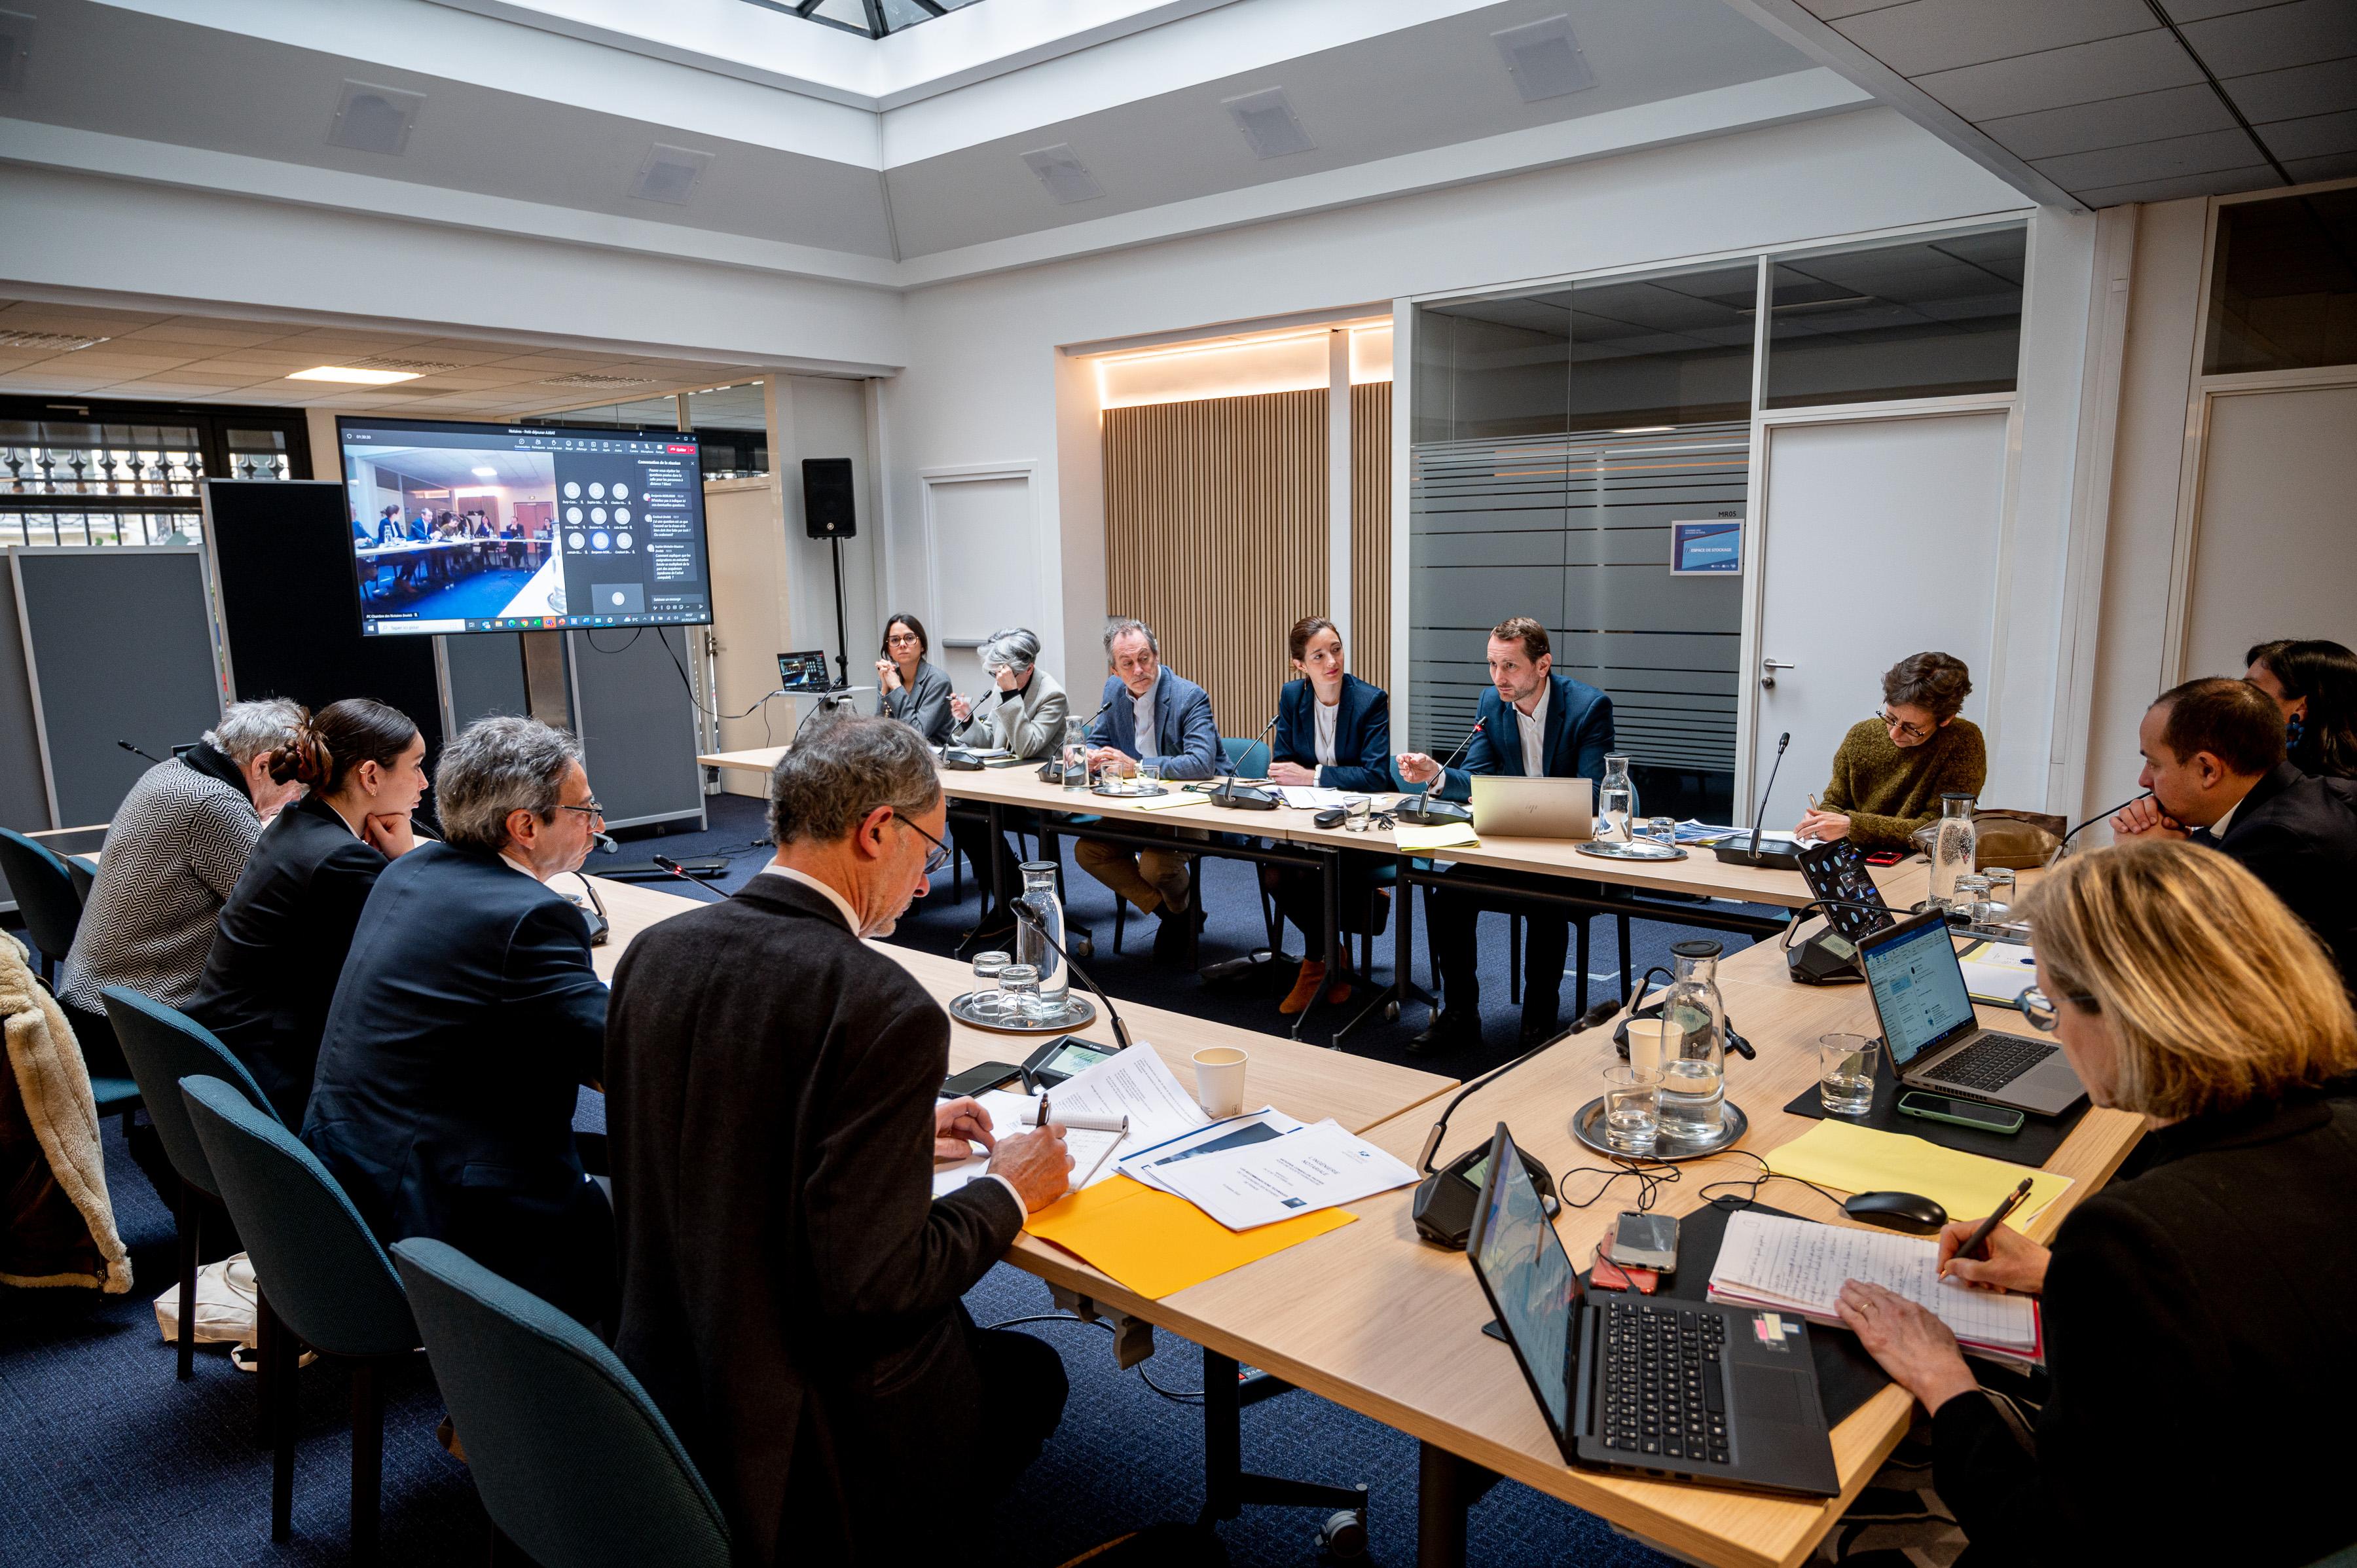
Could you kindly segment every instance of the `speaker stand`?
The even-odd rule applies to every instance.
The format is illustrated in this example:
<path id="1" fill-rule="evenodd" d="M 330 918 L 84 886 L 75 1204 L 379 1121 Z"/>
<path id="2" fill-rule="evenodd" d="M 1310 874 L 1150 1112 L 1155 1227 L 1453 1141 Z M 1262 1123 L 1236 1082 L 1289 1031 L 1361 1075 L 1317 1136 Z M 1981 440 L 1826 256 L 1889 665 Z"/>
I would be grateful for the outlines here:
<path id="1" fill-rule="evenodd" d="M 844 589 L 840 553 L 841 537 L 831 533 L 829 537 L 832 556 L 838 642 L 838 650 L 835 656 L 838 666 L 838 688 L 848 687 L 847 662 L 847 648 Z"/>

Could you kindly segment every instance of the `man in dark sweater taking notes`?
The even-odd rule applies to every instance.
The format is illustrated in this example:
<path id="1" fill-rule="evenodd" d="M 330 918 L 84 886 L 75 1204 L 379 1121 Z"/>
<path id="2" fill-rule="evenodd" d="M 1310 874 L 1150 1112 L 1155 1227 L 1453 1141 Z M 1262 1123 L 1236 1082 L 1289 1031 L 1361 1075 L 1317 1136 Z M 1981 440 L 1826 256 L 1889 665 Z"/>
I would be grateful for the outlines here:
<path id="1" fill-rule="evenodd" d="M 1943 793 L 1979 794 L 1986 779 L 1986 757 L 1982 734 L 1975 725 L 1957 716 L 1972 687 L 1966 665 L 1948 654 L 1931 650 L 1904 658 L 1883 675 L 1884 702 L 1878 714 L 1851 727 L 1837 750 L 1827 787 L 1795 827 L 1795 834 L 1822 841 L 1848 838 L 1864 849 L 1909 849 L 1911 833 L 1939 817 Z"/>

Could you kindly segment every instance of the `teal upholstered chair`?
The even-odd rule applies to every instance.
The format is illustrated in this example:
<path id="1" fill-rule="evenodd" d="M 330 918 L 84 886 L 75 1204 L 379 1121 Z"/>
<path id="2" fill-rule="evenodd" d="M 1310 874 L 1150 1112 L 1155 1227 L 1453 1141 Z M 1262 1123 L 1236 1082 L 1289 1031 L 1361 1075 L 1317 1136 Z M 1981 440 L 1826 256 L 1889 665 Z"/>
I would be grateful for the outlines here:
<path id="1" fill-rule="evenodd" d="M 112 986 L 102 989 L 108 1017 L 179 1185 L 177 1203 L 180 1296 L 177 1374 L 182 1380 L 191 1377 L 195 1289 L 203 1227 L 208 1211 L 225 1213 L 220 1190 L 188 1116 L 178 1085 L 193 1075 L 218 1078 L 233 1085 L 254 1105 L 276 1120 L 256 1081 L 212 1033 L 180 1012 L 129 988 Z"/>
<path id="2" fill-rule="evenodd" d="M 46 846 L 15 830 L 0 829 L 0 875 L 5 876 L 25 922 L 31 946 L 44 961 L 46 975 L 52 980 L 70 950 L 81 917 L 82 901 L 68 863 Z"/>
<path id="3" fill-rule="evenodd" d="M 672 1568 L 728 1568 L 729 1535 L 722 1512 L 676 1435 L 640 1383 L 607 1347 L 564 1313 L 438 1240 L 410 1237 L 392 1248 L 434 1370 L 484 1506 L 499 1531 L 542 1568 L 636 1568 L 657 1562 Z"/>
<path id="4" fill-rule="evenodd" d="M 350 1200 L 317 1159 L 267 1111 L 253 1104 L 238 1087 L 215 1076 L 185 1079 L 180 1089 L 202 1151 L 253 1262 L 261 1292 L 262 1349 L 277 1407 L 270 1422 L 274 1439 L 271 1536 L 276 1541 L 291 1538 L 296 1367 L 300 1346 L 352 1364 L 351 1540 L 355 1557 L 374 1557 L 381 1498 L 383 1402 L 380 1373 L 386 1363 L 405 1361 L 420 1344 L 410 1309 L 392 1265 Z"/>

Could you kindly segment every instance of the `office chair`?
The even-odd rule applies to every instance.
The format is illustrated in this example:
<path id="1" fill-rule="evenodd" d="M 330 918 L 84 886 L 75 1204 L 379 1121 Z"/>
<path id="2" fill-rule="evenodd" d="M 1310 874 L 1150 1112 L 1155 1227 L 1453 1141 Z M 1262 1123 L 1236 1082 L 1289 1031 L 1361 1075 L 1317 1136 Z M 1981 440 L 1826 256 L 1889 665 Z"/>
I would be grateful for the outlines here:
<path id="1" fill-rule="evenodd" d="M 49 849 L 20 832 L 0 827 L 0 872 L 16 900 L 32 947 L 45 962 L 45 976 L 54 986 L 78 929 L 83 904 L 69 864 Z"/>

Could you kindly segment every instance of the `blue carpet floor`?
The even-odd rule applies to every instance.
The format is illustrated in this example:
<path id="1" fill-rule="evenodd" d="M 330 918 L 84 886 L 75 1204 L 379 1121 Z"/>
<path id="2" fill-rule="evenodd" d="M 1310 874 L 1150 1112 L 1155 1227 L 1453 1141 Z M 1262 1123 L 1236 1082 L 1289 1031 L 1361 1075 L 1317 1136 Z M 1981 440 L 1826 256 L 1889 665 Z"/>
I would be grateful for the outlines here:
<path id="1" fill-rule="evenodd" d="M 130 1297 L 0 1289 L 0 1563 L 14 1568 L 342 1563 L 348 1557 L 349 1381 L 333 1367 L 303 1372 L 294 1541 L 278 1547 L 267 1540 L 269 1457 L 255 1437 L 253 1386 L 216 1347 L 200 1352 L 194 1380 L 178 1384 L 148 1301 L 173 1278 L 173 1222 L 109 1123 L 105 1145 L 114 1208 L 137 1273 Z M 1116 1371 L 1102 1329 L 1061 1322 L 1028 1326 L 1062 1351 L 1073 1388 L 1062 1427 L 1017 1487 L 958 1532 L 957 1558 L 993 1568 L 1048 1568 L 1128 1528 L 1193 1516 L 1202 1496 L 1200 1413 L 1155 1392 L 1145 1378 L 1188 1395 L 1200 1389 L 1200 1354 L 1168 1335 L 1141 1370 Z M 1244 1412 L 1245 1464 L 1264 1472 L 1372 1488 L 1372 1562 L 1400 1564 L 1414 1561 L 1416 1448 L 1411 1439 L 1309 1394 L 1295 1392 Z M 443 1406 L 423 1359 L 387 1380 L 383 1560 L 423 1568 L 482 1562 L 489 1530 L 464 1470 L 433 1439 Z M 1495 1488 L 1471 1513 L 1469 1560 L 1502 1568 L 1667 1564 L 1594 1518 L 1511 1482 Z M 1149 961 L 1151 922 L 1133 922 L 1129 954 L 1113 955 L 1111 897 L 1076 866 L 1067 867 L 1075 918 L 1096 926 L 1099 979 L 1114 994 L 1266 1031 L 1280 1026 L 1266 987 L 1216 987 Z M 716 796 L 708 831 L 624 844 L 617 866 L 658 848 L 669 854 L 728 854 L 733 887 L 764 863 L 759 802 Z M 1304 1565 L 1317 1562 L 1315 1509 L 1258 1507 L 1221 1529 L 1237 1564 Z M 1250 867 L 1210 861 L 1205 962 L 1243 952 L 1265 940 Z M 1044 1284 L 1005 1265 L 988 1274 L 967 1297 L 976 1321 L 988 1324 L 1050 1310 Z M 910 913 L 896 940 L 946 951 L 979 910 L 971 876 L 961 904 L 945 886 Z M 1491 1058 L 1512 1050 L 1514 1010 L 1505 998 L 1502 918 L 1482 930 Z M 1413 1008 L 1397 1023 L 1361 1031 L 1351 1048 L 1394 1060 L 1421 1018 Z M 1638 961 L 1664 956 L 1679 929 L 1641 922 L 1634 936 Z M 1615 970 L 1609 922 L 1598 922 L 1592 970 Z M 1388 978 L 1390 943 L 1377 942 L 1377 979 Z M 1469 1058 L 1444 1064 L 1462 1077 L 1482 1065 Z"/>

